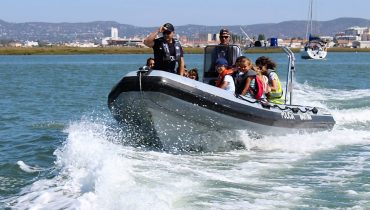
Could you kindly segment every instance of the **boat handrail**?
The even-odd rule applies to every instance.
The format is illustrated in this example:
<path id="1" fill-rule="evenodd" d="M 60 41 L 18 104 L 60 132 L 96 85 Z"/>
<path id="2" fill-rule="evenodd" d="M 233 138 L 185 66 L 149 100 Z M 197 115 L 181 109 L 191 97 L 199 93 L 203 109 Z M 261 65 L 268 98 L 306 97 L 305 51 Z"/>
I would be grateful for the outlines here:
<path id="1" fill-rule="evenodd" d="M 286 84 L 285 105 L 287 102 L 287 96 L 289 92 L 289 104 L 292 105 L 293 101 L 293 82 L 295 70 L 295 57 L 293 52 L 288 47 L 284 46 L 282 48 L 287 55 L 289 60 L 288 63 L 287 79 Z"/>

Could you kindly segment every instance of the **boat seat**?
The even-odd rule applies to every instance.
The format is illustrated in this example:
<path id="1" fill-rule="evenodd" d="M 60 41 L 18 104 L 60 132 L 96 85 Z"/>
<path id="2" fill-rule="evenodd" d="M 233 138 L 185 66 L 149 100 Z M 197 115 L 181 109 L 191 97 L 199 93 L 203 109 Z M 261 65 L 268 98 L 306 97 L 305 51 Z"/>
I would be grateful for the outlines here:
<path id="1" fill-rule="evenodd" d="M 208 82 L 209 85 L 216 86 L 216 83 L 217 79 L 210 79 Z"/>

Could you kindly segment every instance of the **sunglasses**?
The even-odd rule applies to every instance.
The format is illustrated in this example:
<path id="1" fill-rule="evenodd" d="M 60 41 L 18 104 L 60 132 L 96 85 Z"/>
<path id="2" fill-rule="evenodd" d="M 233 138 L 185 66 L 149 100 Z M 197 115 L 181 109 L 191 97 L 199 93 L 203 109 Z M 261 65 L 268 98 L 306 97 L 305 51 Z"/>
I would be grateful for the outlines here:
<path id="1" fill-rule="evenodd" d="M 230 37 L 228 36 L 220 36 L 220 38 L 226 39 Z"/>
<path id="2" fill-rule="evenodd" d="M 172 33 L 171 31 L 164 31 L 163 33 L 164 35 L 168 35 Z"/>

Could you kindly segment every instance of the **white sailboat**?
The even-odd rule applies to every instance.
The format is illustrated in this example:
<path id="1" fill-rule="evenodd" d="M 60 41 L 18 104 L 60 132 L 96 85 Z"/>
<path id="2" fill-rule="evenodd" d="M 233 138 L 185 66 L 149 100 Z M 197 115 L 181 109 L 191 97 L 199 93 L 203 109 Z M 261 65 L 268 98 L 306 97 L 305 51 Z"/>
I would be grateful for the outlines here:
<path id="1" fill-rule="evenodd" d="M 308 40 L 308 42 L 301 51 L 301 57 L 304 59 L 324 59 L 327 55 L 327 47 L 325 42 L 321 40 L 321 38 L 317 36 L 312 36 L 312 22 L 313 4 L 313 0 L 310 0 L 309 9 L 309 16 L 308 20 L 306 33 L 306 37 Z"/>

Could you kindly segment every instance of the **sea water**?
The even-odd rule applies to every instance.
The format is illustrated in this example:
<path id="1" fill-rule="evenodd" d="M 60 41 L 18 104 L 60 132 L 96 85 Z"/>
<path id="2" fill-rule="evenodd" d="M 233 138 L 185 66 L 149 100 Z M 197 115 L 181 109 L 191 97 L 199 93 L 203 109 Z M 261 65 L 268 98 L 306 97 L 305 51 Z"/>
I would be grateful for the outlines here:
<path id="1" fill-rule="evenodd" d="M 298 57 L 296 61 L 296 79 L 293 103 L 322 107 L 330 110 L 337 123 L 332 131 L 281 136 L 266 136 L 256 139 L 249 137 L 247 128 L 239 132 L 240 139 L 247 148 L 223 152 L 205 152 L 173 153 L 129 146 L 125 143 L 130 132 L 118 126 L 107 108 L 107 95 L 115 83 L 125 74 L 142 66 L 149 55 L 79 55 L 57 56 L 0 56 L 0 209 L 193 209 L 370 209 L 370 53 L 330 53 L 325 61 L 303 60 Z M 287 59 L 284 54 L 267 54 L 277 62 L 281 80 L 285 82 Z M 187 68 L 202 68 L 202 55 L 185 55 Z M 255 60 L 260 54 L 247 55 Z"/>

